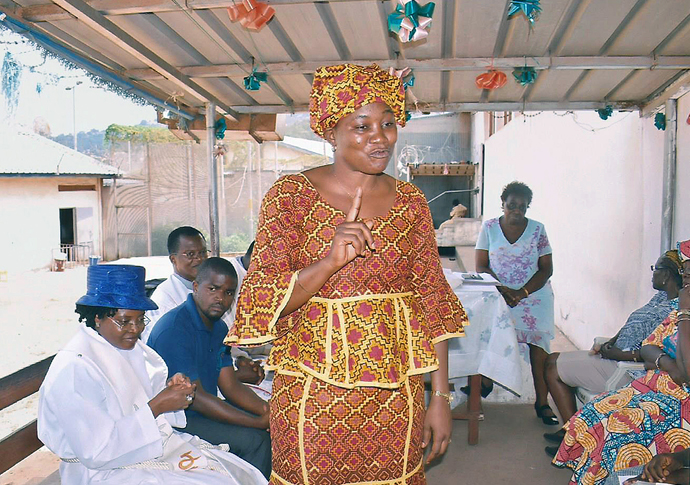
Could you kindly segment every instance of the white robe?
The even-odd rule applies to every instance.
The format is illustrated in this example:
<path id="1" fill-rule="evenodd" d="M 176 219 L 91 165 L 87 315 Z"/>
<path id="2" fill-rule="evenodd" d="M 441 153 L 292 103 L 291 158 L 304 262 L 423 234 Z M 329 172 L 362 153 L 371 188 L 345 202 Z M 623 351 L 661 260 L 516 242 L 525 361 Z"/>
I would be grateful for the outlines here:
<path id="1" fill-rule="evenodd" d="M 80 330 L 56 356 L 40 389 L 38 420 L 38 438 L 63 461 L 59 467 L 63 485 L 114 484 L 190 484 L 265 485 L 267 481 L 256 468 L 232 454 L 216 449 L 197 437 L 174 430 L 171 426 L 182 427 L 186 424 L 184 412 L 166 413 L 155 418 L 147 402 L 165 387 L 168 371 L 161 357 L 139 340 L 130 352 L 117 349 L 91 329 L 82 324 Z"/>

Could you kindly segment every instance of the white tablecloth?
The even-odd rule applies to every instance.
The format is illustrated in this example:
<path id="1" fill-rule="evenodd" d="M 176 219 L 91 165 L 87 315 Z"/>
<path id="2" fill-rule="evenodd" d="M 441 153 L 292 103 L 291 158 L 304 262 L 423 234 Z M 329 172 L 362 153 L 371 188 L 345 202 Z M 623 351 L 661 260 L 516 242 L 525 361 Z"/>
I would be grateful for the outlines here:
<path id="1" fill-rule="evenodd" d="M 446 277 L 465 308 L 470 324 L 465 330 L 466 334 L 465 338 L 451 339 L 449 343 L 449 379 L 454 381 L 459 378 L 475 374 L 482 374 L 516 394 L 522 394 L 524 387 L 522 372 L 524 365 L 520 354 L 513 322 L 508 306 L 494 286 L 465 284 L 459 286 L 457 276 L 445 269 Z"/>

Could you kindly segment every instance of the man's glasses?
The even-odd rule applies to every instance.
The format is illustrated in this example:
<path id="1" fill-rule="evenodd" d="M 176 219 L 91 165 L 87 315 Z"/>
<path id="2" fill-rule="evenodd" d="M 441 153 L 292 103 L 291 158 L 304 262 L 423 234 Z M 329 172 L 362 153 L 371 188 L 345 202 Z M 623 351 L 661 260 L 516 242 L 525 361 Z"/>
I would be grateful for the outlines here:
<path id="1" fill-rule="evenodd" d="M 209 251 L 205 249 L 204 250 L 196 251 L 188 251 L 180 253 L 177 253 L 185 257 L 187 260 L 191 261 L 196 259 L 203 260 L 207 259 Z"/>
<path id="2" fill-rule="evenodd" d="M 657 271 L 667 270 L 670 271 L 676 271 L 673 269 L 665 266 L 661 266 L 651 265 L 650 268 L 652 272 Z M 680 270 L 677 270 L 680 275 L 684 275 L 684 271 L 682 269 L 678 269 Z"/>
<path id="3" fill-rule="evenodd" d="M 120 331 L 123 331 L 128 325 L 133 324 L 136 330 L 141 330 L 146 327 L 150 323 L 150 319 L 144 315 L 136 320 L 120 321 L 115 319 L 111 317 L 106 317 L 109 319 L 117 326 Z"/>

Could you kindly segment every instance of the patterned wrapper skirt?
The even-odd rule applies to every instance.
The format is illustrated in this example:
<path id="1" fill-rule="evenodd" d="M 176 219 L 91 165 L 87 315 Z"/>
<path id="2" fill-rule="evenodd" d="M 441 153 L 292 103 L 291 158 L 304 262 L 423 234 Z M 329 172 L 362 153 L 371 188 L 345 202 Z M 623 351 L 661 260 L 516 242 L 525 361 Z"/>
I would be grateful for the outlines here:
<path id="1" fill-rule="evenodd" d="M 410 377 L 397 389 L 384 389 L 373 387 L 340 388 L 309 376 L 277 374 L 274 381 L 273 394 L 270 404 L 273 469 L 269 485 L 426 485 L 421 444 L 424 413 L 424 396 L 423 377 L 419 375 Z"/>
<path id="2" fill-rule="evenodd" d="M 599 395 L 574 415 L 566 425 L 566 435 L 553 462 L 556 466 L 563 466 L 574 469 L 570 484 L 587 485 L 599 485 L 604 483 L 610 473 L 645 464 L 658 454 L 676 452 L 690 447 L 690 395 L 672 380 L 666 372 L 651 372 L 619 390 Z"/>

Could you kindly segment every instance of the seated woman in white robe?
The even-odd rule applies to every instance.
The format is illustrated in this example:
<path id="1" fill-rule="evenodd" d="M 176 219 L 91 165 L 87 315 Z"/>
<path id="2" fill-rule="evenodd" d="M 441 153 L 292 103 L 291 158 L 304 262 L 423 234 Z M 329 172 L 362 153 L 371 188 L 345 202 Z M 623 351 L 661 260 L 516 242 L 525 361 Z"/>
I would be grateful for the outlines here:
<path id="1" fill-rule="evenodd" d="M 78 332 L 55 357 L 40 390 L 38 425 L 38 438 L 61 459 L 60 472 L 62 484 L 200 484 L 265 485 L 267 481 L 255 467 L 235 456 L 194 436 L 174 430 L 171 426 L 184 427 L 186 423 L 183 410 L 193 402 L 195 388 L 185 376 L 177 374 L 166 382 L 168 371 L 162 358 L 138 339 L 146 324 L 144 311 L 157 307 L 146 295 L 144 289 L 145 271 L 143 267 L 120 265 L 97 265 L 88 268 L 87 294 L 78 300 L 76 310 L 82 323 Z"/>

